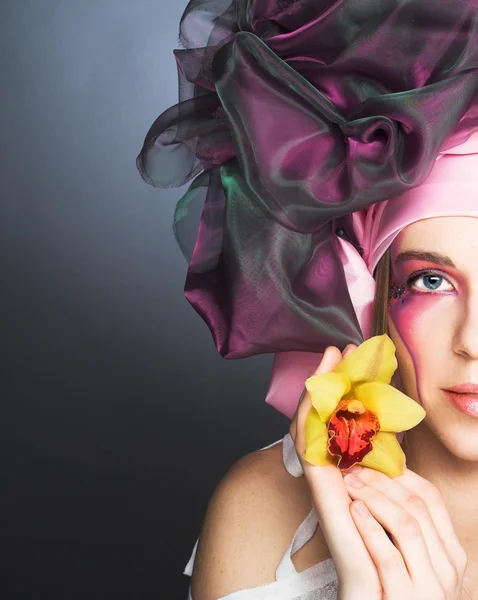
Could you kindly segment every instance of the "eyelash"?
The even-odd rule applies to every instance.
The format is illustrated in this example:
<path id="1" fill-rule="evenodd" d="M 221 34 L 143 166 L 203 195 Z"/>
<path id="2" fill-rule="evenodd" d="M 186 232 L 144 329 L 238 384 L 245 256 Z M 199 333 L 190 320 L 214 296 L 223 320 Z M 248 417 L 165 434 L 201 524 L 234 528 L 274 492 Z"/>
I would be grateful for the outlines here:
<path id="1" fill-rule="evenodd" d="M 419 278 L 428 276 L 432 275 L 436 276 L 449 283 L 453 287 L 454 287 L 448 279 L 440 272 L 435 271 L 431 270 L 423 271 L 415 273 L 409 276 L 407 280 L 407 286 L 410 290 L 412 288 L 412 284 L 416 282 Z M 433 290 L 429 289 L 423 290 L 418 289 L 419 293 L 433 293 L 441 290 Z M 443 290 L 446 291 L 451 291 L 449 290 Z"/>

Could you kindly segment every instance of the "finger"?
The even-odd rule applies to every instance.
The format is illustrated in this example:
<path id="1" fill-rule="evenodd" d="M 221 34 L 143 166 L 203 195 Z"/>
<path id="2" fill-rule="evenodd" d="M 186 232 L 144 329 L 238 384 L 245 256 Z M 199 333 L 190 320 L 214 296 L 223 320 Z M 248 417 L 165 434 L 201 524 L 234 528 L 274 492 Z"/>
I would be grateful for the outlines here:
<path id="1" fill-rule="evenodd" d="M 291 420 L 291 422 L 289 428 L 289 433 L 293 441 L 295 442 L 296 438 L 297 424 L 297 418 L 298 410 L 304 397 L 306 392 L 307 392 L 307 388 L 306 390 L 305 386 L 300 397 L 298 403 L 296 410 Z"/>
<path id="2" fill-rule="evenodd" d="M 381 472 L 366 468 L 358 475 L 367 485 L 383 493 L 394 502 L 401 506 L 413 516 L 419 523 L 431 562 L 439 580 L 445 589 L 451 585 L 455 579 L 461 577 L 459 555 L 454 557 L 453 551 L 448 549 L 444 540 L 440 534 L 440 527 L 436 525 L 432 517 L 432 511 L 436 510 L 436 506 L 441 504 L 447 516 L 447 520 L 451 522 L 443 501 L 440 503 L 438 498 L 434 498 L 428 491 L 430 483 L 420 477 L 421 485 L 425 485 L 425 491 L 420 491 L 411 485 L 409 477 L 399 477 L 391 478 Z M 420 569 L 415 579 L 416 585 L 423 575 Z M 407 481 L 408 487 L 396 480 Z"/>
<path id="3" fill-rule="evenodd" d="M 294 440 L 297 452 L 301 461 L 304 470 L 308 468 L 309 464 L 304 464 L 302 457 L 305 451 L 305 422 L 308 414 L 312 406 L 311 396 L 305 387 L 295 417 L 295 438 Z M 316 370 L 314 371 L 313 376 L 332 371 L 342 360 L 342 354 L 338 348 L 332 346 L 326 348 L 322 359 Z"/>
<path id="4" fill-rule="evenodd" d="M 357 501 L 351 504 L 350 511 L 357 529 L 377 570 L 382 590 L 383 597 L 389 600 L 401 599 L 405 597 L 412 597 L 412 585 L 402 555 L 389 539 L 383 527 L 364 501 Z M 393 595 L 398 592 L 399 596 Z"/>
<path id="5" fill-rule="evenodd" d="M 293 418 L 291 421 L 289 428 L 289 433 L 291 437 L 295 444 L 296 436 L 296 430 L 297 426 L 296 421 L 296 414 L 298 413 L 295 413 Z"/>
<path id="6" fill-rule="evenodd" d="M 341 362 L 342 358 L 342 354 L 338 348 L 334 346 L 328 346 L 325 351 L 322 360 L 315 371 L 313 375 L 317 375 L 323 373 L 331 371 Z"/>
<path id="7" fill-rule="evenodd" d="M 435 527 L 426 505 L 420 496 L 403 487 L 393 479 L 380 472 L 370 469 L 363 469 L 358 478 L 365 484 L 360 488 L 348 487 L 349 493 L 354 500 L 360 499 L 364 501 L 376 520 L 391 534 L 391 540 L 401 555 L 414 588 L 424 593 L 429 593 L 434 584 L 437 590 L 454 590 L 459 578 Z M 396 584 L 395 577 L 404 575 L 401 564 L 394 552 L 384 540 L 375 536 L 373 543 L 376 543 L 376 556 L 371 552 L 374 562 L 382 557 L 383 583 L 387 580 L 384 589 L 391 591 Z M 396 568 L 393 573 L 390 572 L 389 559 Z"/>
<path id="8" fill-rule="evenodd" d="M 358 347 L 354 344 L 348 344 L 342 353 L 343 358 L 346 358 L 351 352 L 357 348 Z"/>
<path id="9" fill-rule="evenodd" d="M 363 598 L 383 597 L 380 593 L 382 589 L 377 569 L 351 514 L 350 507 L 352 501 L 344 484 L 339 469 L 335 466 L 310 466 L 306 474 L 319 523 L 338 574 L 342 589 L 351 589 L 355 594 L 359 588 L 363 592 Z M 386 538 L 389 544 L 392 543 Z"/>
<path id="10" fill-rule="evenodd" d="M 409 469 L 405 468 L 404 474 L 391 480 L 396 483 L 412 494 L 418 495 L 426 507 L 434 528 L 441 542 L 441 546 L 444 550 L 455 571 L 459 575 L 466 569 L 467 556 L 457 536 L 449 513 L 443 497 L 439 490 L 432 484 L 428 481 Z M 434 555 L 434 546 L 432 546 L 431 553 L 433 563 L 437 559 L 438 568 L 441 574 L 445 575 L 449 571 L 443 564 L 442 560 Z M 428 547 L 432 544 L 428 540 Z"/>
<path id="11" fill-rule="evenodd" d="M 342 358 L 342 356 L 338 357 L 337 353 L 341 353 L 336 347 L 327 347 L 318 366 L 312 375 L 314 375 L 334 369 Z M 289 433 L 294 443 L 296 442 L 297 428 L 297 419 L 299 410 L 307 393 L 307 389 L 304 386 L 304 388 L 298 402 L 296 410 L 291 420 L 289 428 Z M 309 411 L 310 409 L 311 403 L 309 406 Z"/>
<path id="12" fill-rule="evenodd" d="M 305 448 L 304 437 L 305 420 L 312 406 L 310 395 L 305 389 L 293 420 L 291 436 L 295 434 L 295 447 L 310 488 L 311 495 L 321 528 L 340 577 L 342 587 L 346 589 L 348 582 L 365 590 L 381 590 L 376 569 L 350 514 L 350 497 L 346 490 L 340 470 L 334 464 L 319 466 L 315 466 L 301 459 Z M 314 373 L 316 375 L 331 371 L 339 364 L 343 357 L 339 349 L 335 347 L 328 347 L 325 352 L 321 362 Z"/>

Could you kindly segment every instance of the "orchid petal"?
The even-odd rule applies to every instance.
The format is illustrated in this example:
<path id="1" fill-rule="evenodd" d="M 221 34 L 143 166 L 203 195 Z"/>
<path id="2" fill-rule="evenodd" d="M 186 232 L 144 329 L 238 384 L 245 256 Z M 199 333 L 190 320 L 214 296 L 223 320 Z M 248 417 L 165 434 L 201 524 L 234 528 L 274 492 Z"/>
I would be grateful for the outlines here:
<path id="1" fill-rule="evenodd" d="M 316 410 L 312 407 L 306 417 L 304 428 L 306 449 L 302 457 L 313 465 L 326 465 L 335 464 L 336 460 L 328 453 L 328 436 L 327 425 L 321 419 Z"/>
<path id="2" fill-rule="evenodd" d="M 387 432 L 399 432 L 411 429 L 420 423 L 426 417 L 426 412 L 422 406 L 392 386 L 383 383 L 375 382 L 370 382 L 359 386 L 354 389 L 354 395 L 364 406 L 378 417 L 380 424 L 380 430 Z"/>
<path id="3" fill-rule="evenodd" d="M 388 335 L 384 334 L 385 335 L 375 336 L 365 341 L 348 355 L 334 370 L 335 373 L 342 373 L 348 376 L 352 384 L 352 387 L 368 382 L 379 382 L 387 384 L 390 383 L 392 376 L 397 367 L 397 361 L 395 355 L 395 347 Z"/>
<path id="4" fill-rule="evenodd" d="M 341 373 L 328 372 L 313 376 L 306 380 L 305 385 L 311 397 L 312 404 L 323 422 L 327 423 L 331 417 L 342 397 L 345 394 L 350 391 L 350 382 L 347 376 Z"/>
<path id="5" fill-rule="evenodd" d="M 360 463 L 361 466 L 370 468 L 382 472 L 392 478 L 403 474 L 406 463 L 406 457 L 396 437 L 395 433 L 381 431 L 371 440 L 373 448 L 363 459 Z"/>

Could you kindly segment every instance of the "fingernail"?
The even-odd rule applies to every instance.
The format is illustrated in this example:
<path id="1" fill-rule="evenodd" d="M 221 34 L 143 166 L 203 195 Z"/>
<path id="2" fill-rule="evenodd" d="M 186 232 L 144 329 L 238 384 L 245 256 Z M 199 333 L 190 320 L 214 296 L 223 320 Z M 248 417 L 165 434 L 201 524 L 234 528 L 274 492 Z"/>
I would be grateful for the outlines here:
<path id="1" fill-rule="evenodd" d="M 344 482 L 349 486 L 353 488 L 360 488 L 364 486 L 364 482 L 354 475 L 349 474 L 344 478 Z"/>
<path id="2" fill-rule="evenodd" d="M 359 465 L 354 465 L 354 466 L 350 468 L 350 469 L 343 473 L 344 476 L 349 473 L 361 473 L 359 472 L 363 471 L 363 467 Z"/>
<path id="3" fill-rule="evenodd" d="M 371 514 L 365 504 L 361 501 L 358 502 L 354 503 L 354 508 L 358 513 L 358 514 L 362 516 L 367 516 Z"/>

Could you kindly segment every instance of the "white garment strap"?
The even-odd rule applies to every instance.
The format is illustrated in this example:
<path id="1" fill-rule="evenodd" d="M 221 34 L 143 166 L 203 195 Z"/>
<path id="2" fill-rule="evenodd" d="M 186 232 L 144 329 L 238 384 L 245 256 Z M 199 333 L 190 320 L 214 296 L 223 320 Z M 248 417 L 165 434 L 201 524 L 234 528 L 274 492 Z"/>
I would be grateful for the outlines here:
<path id="1" fill-rule="evenodd" d="M 264 450 L 272 447 L 282 442 L 283 440 L 281 437 L 280 439 L 260 449 L 260 450 Z"/>
<path id="2" fill-rule="evenodd" d="M 299 459 L 296 451 L 294 443 L 289 433 L 284 436 L 283 441 L 283 458 L 284 464 L 288 472 L 295 477 L 301 477 L 304 473 Z"/>
<path id="3" fill-rule="evenodd" d="M 199 540 L 199 536 L 195 544 L 190 558 L 187 564 L 183 573 L 184 574 L 190 576 L 192 576 L 194 564 L 198 546 Z"/>
<path id="4" fill-rule="evenodd" d="M 315 508 L 312 509 L 306 518 L 297 529 L 291 543 L 287 549 L 276 571 L 276 580 L 285 579 L 298 573 L 291 559 L 293 555 L 309 541 L 313 536 L 316 530 L 318 523 L 318 517 Z"/>

